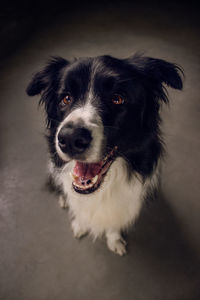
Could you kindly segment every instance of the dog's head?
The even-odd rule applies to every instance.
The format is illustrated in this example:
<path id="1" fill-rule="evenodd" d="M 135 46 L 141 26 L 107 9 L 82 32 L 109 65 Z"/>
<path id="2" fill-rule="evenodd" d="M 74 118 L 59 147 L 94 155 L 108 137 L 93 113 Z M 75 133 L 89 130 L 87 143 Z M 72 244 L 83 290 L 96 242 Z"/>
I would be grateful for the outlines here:
<path id="1" fill-rule="evenodd" d="M 180 76 L 181 69 L 176 65 L 160 59 L 155 59 L 139 55 L 135 55 L 127 59 L 117 59 L 110 56 L 102 56 L 91 58 L 81 58 L 70 62 L 62 58 L 54 57 L 40 72 L 36 73 L 27 89 L 28 95 L 33 96 L 41 93 L 40 103 L 44 104 L 47 112 L 47 124 L 50 131 L 50 137 L 52 153 L 56 153 L 55 159 L 65 163 L 72 159 L 76 161 L 73 173 L 74 180 L 73 185 L 76 191 L 82 193 L 90 193 L 98 188 L 116 156 L 122 156 L 128 161 L 132 168 L 143 175 L 149 175 L 161 152 L 162 147 L 159 137 L 159 109 L 161 102 L 168 102 L 164 84 L 177 89 L 182 89 L 182 80 Z"/>

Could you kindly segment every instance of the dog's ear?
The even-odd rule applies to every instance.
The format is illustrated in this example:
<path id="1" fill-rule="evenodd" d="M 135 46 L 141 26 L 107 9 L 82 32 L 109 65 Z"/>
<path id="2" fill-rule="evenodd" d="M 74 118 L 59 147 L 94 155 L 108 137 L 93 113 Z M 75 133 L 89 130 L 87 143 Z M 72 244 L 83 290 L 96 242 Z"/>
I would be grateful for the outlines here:
<path id="1" fill-rule="evenodd" d="M 153 59 L 155 58 L 146 57 L 145 68 L 148 73 L 151 77 L 155 78 L 156 81 L 164 83 L 172 88 L 181 90 L 183 86 L 181 75 L 183 75 L 183 71 L 182 71 L 181 67 L 176 64 L 168 62 L 164 60 L 160 59 Z"/>
<path id="2" fill-rule="evenodd" d="M 165 84 L 175 89 L 181 90 L 183 86 L 183 82 L 182 78 L 184 77 L 184 73 L 181 67 L 176 64 L 165 61 L 166 60 L 152 58 L 150 57 L 146 57 L 139 54 L 136 54 L 128 59 L 130 63 L 134 65 L 137 69 L 146 79 L 149 83 L 149 85 L 153 88 L 158 92 L 157 96 L 159 97 L 160 96 L 163 101 L 166 102 L 168 101 L 167 96 L 165 93 L 165 89 L 162 84 Z M 160 90 L 160 94 L 159 96 L 159 92 Z"/>
<path id="3" fill-rule="evenodd" d="M 48 62 L 45 67 L 34 75 L 31 81 L 28 86 L 26 91 L 29 96 L 33 96 L 38 94 L 42 94 L 40 99 L 39 104 L 44 104 L 45 109 L 47 113 L 46 116 L 46 120 L 47 128 L 54 126 L 54 122 L 56 122 L 56 111 L 54 108 L 54 103 L 57 97 L 57 92 L 59 88 L 61 73 L 62 73 L 62 69 L 70 63 L 66 60 L 60 57 L 52 57 Z"/>
<path id="4" fill-rule="evenodd" d="M 26 91 L 29 96 L 33 96 L 42 93 L 46 90 L 47 90 L 50 85 L 52 89 L 53 88 L 57 81 L 60 70 L 64 67 L 70 63 L 66 60 L 60 57 L 52 57 L 48 62 L 46 66 L 41 70 L 34 75 L 26 90 Z"/>

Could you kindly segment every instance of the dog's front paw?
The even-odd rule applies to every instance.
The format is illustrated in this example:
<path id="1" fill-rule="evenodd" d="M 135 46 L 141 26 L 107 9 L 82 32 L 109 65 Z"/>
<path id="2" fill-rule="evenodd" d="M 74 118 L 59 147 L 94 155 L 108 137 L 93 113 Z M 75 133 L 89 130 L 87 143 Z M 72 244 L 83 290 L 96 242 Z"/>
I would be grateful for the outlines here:
<path id="1" fill-rule="evenodd" d="M 127 253 L 126 250 L 126 242 L 118 232 L 110 232 L 106 234 L 107 240 L 107 245 L 110 250 L 117 254 L 121 256 L 125 255 Z"/>
<path id="2" fill-rule="evenodd" d="M 72 230 L 75 238 L 79 239 L 88 233 L 86 229 L 82 228 L 81 227 L 79 223 L 76 219 L 73 219 L 71 223 Z"/>
<path id="3" fill-rule="evenodd" d="M 125 255 L 127 253 L 126 250 L 126 241 L 125 243 L 124 239 L 120 238 L 119 240 L 111 241 L 107 241 L 108 248 L 115 253 L 121 256 Z"/>

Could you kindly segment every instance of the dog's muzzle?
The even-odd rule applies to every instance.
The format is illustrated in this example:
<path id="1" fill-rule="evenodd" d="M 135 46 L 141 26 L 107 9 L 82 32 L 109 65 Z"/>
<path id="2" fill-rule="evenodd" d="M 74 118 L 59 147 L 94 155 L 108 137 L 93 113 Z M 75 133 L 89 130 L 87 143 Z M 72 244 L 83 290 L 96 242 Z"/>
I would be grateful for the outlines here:
<path id="1" fill-rule="evenodd" d="M 108 149 L 108 151 L 102 151 L 102 127 L 95 125 L 87 127 L 86 125 L 81 123 L 77 124 L 71 121 L 69 121 L 59 128 L 56 137 L 56 148 L 59 155 L 64 161 L 74 160 L 75 164 L 71 173 L 72 181 L 72 186 L 75 192 L 83 194 L 89 194 L 97 190 L 101 185 L 104 180 L 104 178 L 108 172 L 112 163 L 116 156 L 117 146 Z"/>

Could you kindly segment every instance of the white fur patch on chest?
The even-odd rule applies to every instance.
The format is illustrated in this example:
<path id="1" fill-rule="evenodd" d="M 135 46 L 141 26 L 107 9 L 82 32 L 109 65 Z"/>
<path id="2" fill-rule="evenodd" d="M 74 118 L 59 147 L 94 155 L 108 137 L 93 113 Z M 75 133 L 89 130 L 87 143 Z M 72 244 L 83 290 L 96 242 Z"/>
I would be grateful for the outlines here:
<path id="1" fill-rule="evenodd" d="M 62 170 L 56 169 L 51 166 L 51 172 L 54 177 L 55 182 L 60 185 L 62 185 L 64 193 L 67 194 L 68 203 L 72 216 L 76 218 L 82 227 L 86 228 L 89 231 L 96 237 L 111 229 L 114 230 L 121 230 L 127 227 L 135 221 L 140 211 L 145 195 L 152 184 L 156 186 L 157 178 L 156 171 L 151 180 L 150 178 L 144 183 L 140 180 L 140 176 L 133 176 L 129 181 L 125 161 L 121 158 L 117 158 L 113 163 L 104 179 L 104 180 L 100 188 L 93 193 L 86 195 L 82 195 L 74 191 L 72 187 L 72 180 L 70 174 L 73 170 L 74 162 L 72 161 L 66 165 Z"/>

